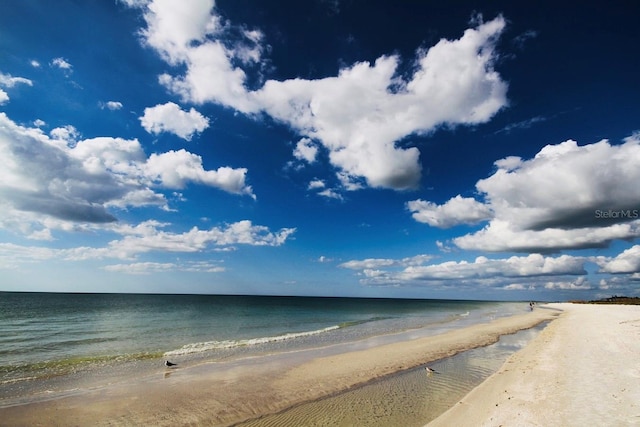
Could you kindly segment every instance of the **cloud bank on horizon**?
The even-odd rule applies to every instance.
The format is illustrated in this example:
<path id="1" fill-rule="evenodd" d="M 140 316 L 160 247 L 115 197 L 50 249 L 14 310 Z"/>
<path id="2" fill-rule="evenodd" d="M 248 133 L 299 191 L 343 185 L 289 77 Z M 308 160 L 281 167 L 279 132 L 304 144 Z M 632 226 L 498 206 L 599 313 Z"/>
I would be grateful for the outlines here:
<path id="1" fill-rule="evenodd" d="M 90 94 L 91 67 L 82 52 L 54 46 L 48 57 L 37 57 L 17 46 L 25 67 L 0 62 L 0 269 L 10 273 L 0 288 L 23 289 L 13 283 L 20 272 L 42 264 L 42 272 L 69 265 L 101 278 L 97 290 L 124 290 L 107 285 L 116 274 L 137 291 L 160 292 L 168 288 L 152 288 L 139 277 L 165 275 L 167 286 L 180 275 L 200 275 L 189 292 L 449 297 L 508 298 L 639 293 L 640 246 L 633 243 L 640 235 L 640 126 L 632 121 L 620 141 L 597 138 L 597 142 L 562 139 L 509 143 L 520 133 L 551 123 L 557 111 L 504 122 L 508 110 L 523 108 L 509 96 L 512 79 L 503 64 L 526 54 L 526 45 L 540 36 L 530 29 L 517 37 L 508 34 L 511 21 L 505 11 L 486 21 L 479 13 L 459 35 L 404 47 L 412 56 L 390 51 L 342 64 L 336 74 L 312 78 L 299 75 L 275 79 L 273 24 L 258 28 L 223 16 L 214 0 L 194 0 L 179 4 L 170 0 L 122 0 L 113 7 L 116 13 L 128 12 L 136 29 L 122 36 L 131 51 L 140 50 L 151 56 L 143 78 L 153 95 L 128 100 L 126 92 Z M 92 113 L 59 101 L 65 121 L 41 108 L 31 116 L 28 105 L 47 86 L 76 94 L 78 104 L 93 102 Z M 456 187 L 451 176 L 433 181 L 439 161 L 466 164 L 465 176 L 475 187 Z M 488 164 L 477 132 L 495 122 L 491 136 L 503 142 L 493 158 Z M 439 134 L 478 139 L 477 147 L 458 141 L 437 157 L 431 147 Z M 249 148 L 229 130 L 242 127 L 263 129 L 256 147 Z M 119 120 L 110 135 L 95 132 L 82 114 L 104 121 Z M 339 231 L 330 244 L 322 233 L 340 223 L 353 224 L 350 231 Z M 80 283 L 69 287 L 55 282 L 42 288 L 50 290 L 84 289 Z M 273 128 L 291 135 L 289 142 L 273 138 Z M 267 165 L 271 158 L 281 165 L 276 178 Z M 358 244 L 374 235 L 381 239 L 369 248 Z M 384 215 L 363 214 L 360 219 L 354 210 L 390 212 Z M 393 224 L 391 218 L 402 217 L 402 224 Z"/>

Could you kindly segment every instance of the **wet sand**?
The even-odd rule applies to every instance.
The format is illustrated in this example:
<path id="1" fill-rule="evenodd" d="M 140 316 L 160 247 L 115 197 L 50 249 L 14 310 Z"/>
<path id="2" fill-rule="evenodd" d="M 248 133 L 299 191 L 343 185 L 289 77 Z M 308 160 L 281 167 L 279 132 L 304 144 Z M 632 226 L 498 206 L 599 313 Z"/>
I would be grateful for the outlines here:
<path id="1" fill-rule="evenodd" d="M 239 424 L 239 427 L 314 427 L 337 426 L 380 427 L 398 426 L 407 427 L 421 427 L 426 422 L 432 420 L 455 404 L 471 390 L 480 384 L 500 368 L 511 354 L 522 348 L 549 323 L 545 322 L 536 327 L 501 336 L 499 342 L 459 353 L 453 356 L 429 363 L 429 367 L 433 368 L 437 373 L 429 373 L 421 366 L 390 375 L 337 395 L 302 404 L 282 412 Z"/>
<path id="2" fill-rule="evenodd" d="M 409 369 L 467 350 L 496 342 L 501 335 L 529 328 L 557 316 L 561 312 L 541 308 L 529 313 L 495 320 L 489 323 L 481 324 L 428 337 L 382 345 L 372 344 L 371 348 L 335 354 L 320 349 L 206 364 L 189 368 L 161 369 L 154 375 L 91 390 L 78 390 L 76 394 L 49 400 L 0 408 L 0 416 L 3 425 L 189 425 L 230 425 L 261 416 L 278 412 L 299 404 L 334 395 L 385 376 Z"/>
<path id="3" fill-rule="evenodd" d="M 560 318 L 554 321 L 523 349 L 510 357 L 502 368 L 428 426 L 552 426 L 640 426 L 640 306 L 606 305 L 551 304 L 564 311 Z"/>

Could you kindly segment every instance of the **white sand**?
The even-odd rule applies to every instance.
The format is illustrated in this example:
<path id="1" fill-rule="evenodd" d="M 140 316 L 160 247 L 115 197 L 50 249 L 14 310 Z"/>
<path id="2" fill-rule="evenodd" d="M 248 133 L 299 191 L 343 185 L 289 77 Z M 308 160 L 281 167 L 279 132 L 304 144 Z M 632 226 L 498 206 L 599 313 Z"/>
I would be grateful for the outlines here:
<path id="1" fill-rule="evenodd" d="M 631 426 L 640 425 L 640 306 L 607 305 L 552 304 L 565 311 L 560 318 L 554 321 L 527 346 L 510 357 L 500 370 L 466 396 L 455 406 L 427 426 L 448 426 Z"/>

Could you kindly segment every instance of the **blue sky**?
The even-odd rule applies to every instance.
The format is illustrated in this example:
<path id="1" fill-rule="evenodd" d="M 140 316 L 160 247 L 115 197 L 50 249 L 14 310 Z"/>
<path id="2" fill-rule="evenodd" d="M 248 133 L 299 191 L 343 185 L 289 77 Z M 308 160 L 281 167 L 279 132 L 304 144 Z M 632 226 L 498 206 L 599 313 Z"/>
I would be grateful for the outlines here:
<path id="1" fill-rule="evenodd" d="M 568 2 L 435 2 L 334 0 L 284 1 L 165 0 L 25 1 L 0 4 L 0 290 L 41 291 L 207 293 L 490 299 L 567 299 L 640 294 L 640 109 L 638 7 L 635 2 L 586 2 L 577 10 Z"/>

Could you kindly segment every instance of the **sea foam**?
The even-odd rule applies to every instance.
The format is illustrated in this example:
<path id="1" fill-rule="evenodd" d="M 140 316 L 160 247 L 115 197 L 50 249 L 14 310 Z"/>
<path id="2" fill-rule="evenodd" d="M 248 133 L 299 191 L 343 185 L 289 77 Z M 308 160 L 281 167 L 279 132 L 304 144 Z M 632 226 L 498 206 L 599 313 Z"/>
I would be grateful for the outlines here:
<path id="1" fill-rule="evenodd" d="M 281 335 L 248 339 L 234 340 L 213 341 L 193 343 L 187 344 L 178 349 L 169 351 L 164 353 L 165 357 L 191 354 L 221 349 L 228 349 L 284 341 L 321 334 L 335 330 L 340 329 L 340 326 L 336 325 L 316 330 L 294 333 L 288 333 Z"/>

